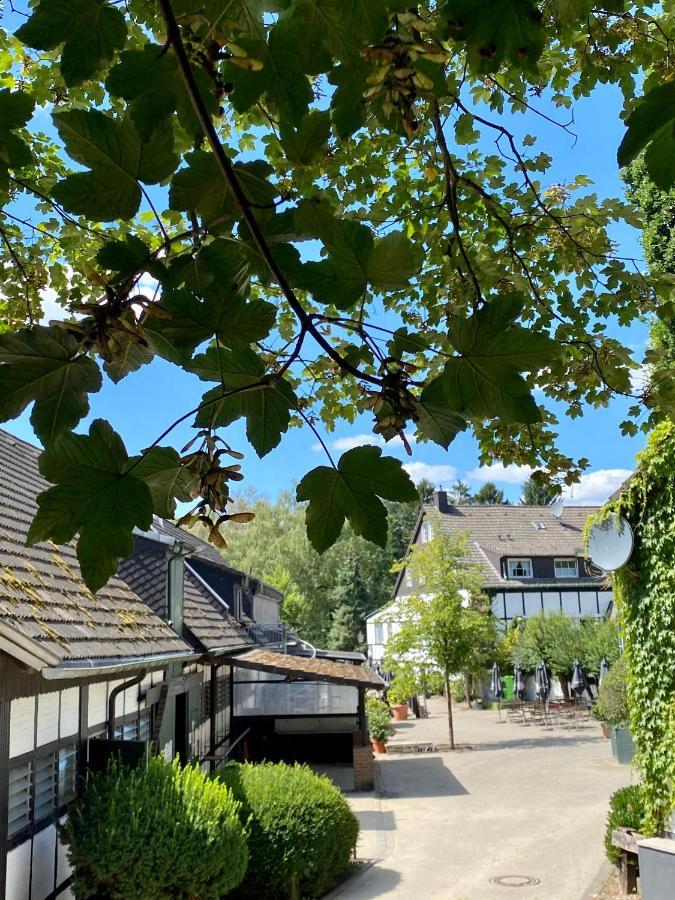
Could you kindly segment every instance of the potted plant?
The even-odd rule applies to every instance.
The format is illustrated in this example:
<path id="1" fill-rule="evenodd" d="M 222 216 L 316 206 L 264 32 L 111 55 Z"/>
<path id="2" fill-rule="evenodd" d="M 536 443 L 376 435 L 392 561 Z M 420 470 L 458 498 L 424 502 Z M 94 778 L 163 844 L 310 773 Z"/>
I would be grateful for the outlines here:
<path id="1" fill-rule="evenodd" d="M 408 700 L 417 693 L 417 687 L 413 674 L 404 670 L 400 670 L 394 674 L 393 682 L 387 693 L 387 697 L 395 720 L 400 721 L 404 720 L 408 718 Z"/>
<path id="2" fill-rule="evenodd" d="M 383 701 L 372 697 L 367 699 L 366 704 L 366 714 L 369 732 L 373 751 L 377 753 L 386 753 L 386 741 L 388 737 L 392 736 L 395 732 L 390 720 L 390 711 L 388 705 Z"/>
<path id="3" fill-rule="evenodd" d="M 626 673 L 624 657 L 621 657 L 610 670 L 600 685 L 596 716 L 609 727 L 613 754 L 619 764 L 629 764 L 634 754 L 634 745 L 632 737 L 628 729 L 629 713 L 626 690 Z"/>
<path id="4" fill-rule="evenodd" d="M 599 722 L 603 735 L 606 739 L 610 739 L 610 727 L 604 719 L 604 712 L 600 703 L 596 702 L 591 709 L 591 716 Z"/>

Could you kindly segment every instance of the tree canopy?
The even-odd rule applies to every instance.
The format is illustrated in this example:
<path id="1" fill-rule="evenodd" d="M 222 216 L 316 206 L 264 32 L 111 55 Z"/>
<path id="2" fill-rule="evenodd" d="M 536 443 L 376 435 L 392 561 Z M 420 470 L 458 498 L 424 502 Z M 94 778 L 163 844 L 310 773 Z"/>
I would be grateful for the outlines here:
<path id="1" fill-rule="evenodd" d="M 231 514 L 231 482 L 240 480 L 242 449 L 227 442 L 227 425 L 245 420 L 247 440 L 261 458 L 280 443 L 291 426 L 311 428 L 326 450 L 326 464 L 309 470 L 298 486 L 298 499 L 307 502 L 307 532 L 317 551 L 332 545 L 347 521 L 354 533 L 385 546 L 388 501 L 413 501 L 416 489 L 398 461 L 374 447 L 356 447 L 334 460 L 323 437 L 339 421 L 370 413 L 378 440 L 430 441 L 447 448 L 460 431 L 473 431 L 482 459 L 539 467 L 547 480 L 573 482 L 588 463 L 560 451 L 551 400 L 572 417 L 623 394 L 635 398 L 622 429 L 633 434 L 672 412 L 675 401 L 669 391 L 631 388 L 632 355 L 611 330 L 646 314 L 672 320 L 671 282 L 645 276 L 618 254 L 607 230 L 619 220 L 636 221 L 627 203 L 596 197 L 583 173 L 561 185 L 546 180 L 553 160 L 538 145 L 538 126 L 556 119 L 538 106 L 567 108 L 602 84 L 617 84 L 625 99 L 626 134 L 617 152 L 620 166 L 642 155 L 647 175 L 663 190 L 675 182 L 675 85 L 671 73 L 673 10 L 616 0 L 598 7 L 585 0 L 448 0 L 409 7 L 398 0 L 76 0 L 13 2 L 0 31 L 0 248 L 0 420 L 7 421 L 32 406 L 31 423 L 45 449 L 41 469 L 54 486 L 42 495 L 33 538 L 63 541 L 79 533 L 78 553 L 87 584 L 95 590 L 112 574 L 132 535 L 153 513 L 172 514 L 177 501 L 195 504 L 187 522 L 202 521 L 215 542 Z M 140 455 L 130 455 L 113 423 L 95 420 L 88 433 L 74 436 L 104 378 L 116 383 L 160 358 L 195 374 L 207 387 Z M 90 496 L 102 495 L 114 534 L 96 526 L 105 510 L 74 497 L 72 473 L 82 468 Z M 178 423 L 193 422 L 194 441 L 180 452 L 170 442 Z M 42 322 L 45 297 L 64 308 L 64 321 Z M 524 137 L 511 123 L 520 115 L 528 124 Z M 153 399 L 137 392 L 135 414 Z"/>

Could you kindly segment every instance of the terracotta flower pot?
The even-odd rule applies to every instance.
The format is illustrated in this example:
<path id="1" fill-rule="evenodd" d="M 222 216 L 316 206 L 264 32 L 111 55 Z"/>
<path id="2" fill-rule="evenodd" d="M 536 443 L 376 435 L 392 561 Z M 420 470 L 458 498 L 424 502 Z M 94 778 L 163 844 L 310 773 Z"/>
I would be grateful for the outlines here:
<path id="1" fill-rule="evenodd" d="M 392 704 L 391 708 L 394 720 L 398 721 L 402 721 L 407 719 L 409 710 L 407 704 Z"/>
<path id="2" fill-rule="evenodd" d="M 371 745 L 374 753 L 383 754 L 387 753 L 385 741 L 380 741 L 371 739 Z"/>
<path id="3" fill-rule="evenodd" d="M 602 722 L 600 723 L 601 727 L 604 738 L 609 739 L 611 735 L 610 732 L 610 728 L 606 723 Z"/>

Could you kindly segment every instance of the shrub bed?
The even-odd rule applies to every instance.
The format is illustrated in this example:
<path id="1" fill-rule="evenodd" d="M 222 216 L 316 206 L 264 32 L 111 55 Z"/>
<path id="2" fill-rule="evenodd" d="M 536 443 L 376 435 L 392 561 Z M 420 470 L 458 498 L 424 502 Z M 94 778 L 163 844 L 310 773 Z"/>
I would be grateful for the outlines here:
<path id="1" fill-rule="evenodd" d="M 110 900 L 164 900 L 168 898 L 186 900 L 219 900 L 240 883 L 246 870 L 248 854 L 245 830 L 241 822 L 239 806 L 226 786 L 205 776 L 197 766 L 181 767 L 177 761 L 170 765 L 160 758 L 153 758 L 140 768 L 128 769 L 113 763 L 105 774 L 91 776 L 82 796 L 71 806 L 62 834 L 75 875 L 73 889 L 77 898 L 95 897 Z"/>
<path id="2" fill-rule="evenodd" d="M 266 763 L 256 764 L 229 764 L 217 777 L 232 789 L 235 799 L 241 802 L 241 813 L 249 834 L 250 863 L 245 880 L 235 894 L 240 897 L 277 898 L 322 897 L 347 870 L 358 837 L 358 823 L 343 795 L 327 778 L 317 775 L 306 766 Z"/>
<path id="3" fill-rule="evenodd" d="M 646 813 L 644 791 L 640 785 L 630 785 L 619 789 L 613 793 L 610 799 L 610 807 L 608 815 L 605 836 L 605 844 L 606 854 L 610 862 L 616 865 L 619 861 L 621 851 L 612 844 L 612 834 L 615 829 L 621 827 L 628 827 L 640 830 Z"/>

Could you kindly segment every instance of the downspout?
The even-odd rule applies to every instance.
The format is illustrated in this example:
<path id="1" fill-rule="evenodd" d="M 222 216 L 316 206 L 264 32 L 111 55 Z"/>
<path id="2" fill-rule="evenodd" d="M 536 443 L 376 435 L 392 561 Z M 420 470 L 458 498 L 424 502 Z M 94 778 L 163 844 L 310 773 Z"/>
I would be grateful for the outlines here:
<path id="1" fill-rule="evenodd" d="M 117 686 L 111 691 L 108 702 L 108 720 L 107 724 L 108 740 L 114 739 L 115 717 L 115 709 L 117 696 L 122 692 L 129 688 L 140 684 L 147 674 L 147 668 L 131 679 Z"/>

